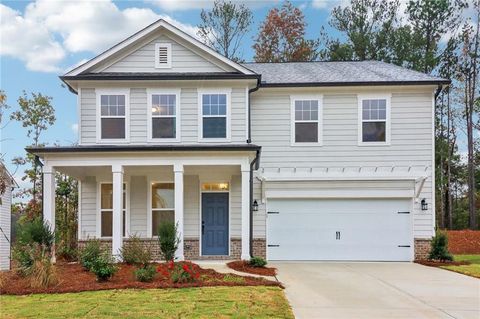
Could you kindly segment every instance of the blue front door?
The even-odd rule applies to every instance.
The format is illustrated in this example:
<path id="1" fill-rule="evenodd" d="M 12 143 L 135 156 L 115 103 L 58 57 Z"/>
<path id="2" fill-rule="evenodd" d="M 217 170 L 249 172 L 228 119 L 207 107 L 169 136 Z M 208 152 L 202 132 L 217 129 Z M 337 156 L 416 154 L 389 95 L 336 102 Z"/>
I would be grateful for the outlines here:
<path id="1" fill-rule="evenodd" d="M 202 193 L 202 255 L 228 255 L 229 223 L 229 214 L 228 210 L 229 204 L 229 193 Z"/>

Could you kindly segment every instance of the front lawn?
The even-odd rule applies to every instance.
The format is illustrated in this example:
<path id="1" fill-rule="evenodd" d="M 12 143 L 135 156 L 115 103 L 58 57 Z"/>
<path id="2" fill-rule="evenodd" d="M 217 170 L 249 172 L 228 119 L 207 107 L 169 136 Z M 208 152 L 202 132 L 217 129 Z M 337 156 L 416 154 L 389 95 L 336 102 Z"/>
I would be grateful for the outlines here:
<path id="1" fill-rule="evenodd" d="M 453 271 L 477 278 L 480 278 L 480 255 L 454 255 L 454 260 L 460 262 L 468 262 L 471 264 L 465 265 L 455 265 L 441 266 L 441 268 Z"/>
<path id="2" fill-rule="evenodd" d="M 0 296 L 1 318 L 90 318 L 232 318 L 294 318 L 290 307 L 282 289 L 275 287 L 256 286 L 258 287 L 214 287 L 171 289 L 154 289 L 136 290 L 132 289 L 58 294 L 38 294 L 22 296 Z"/>

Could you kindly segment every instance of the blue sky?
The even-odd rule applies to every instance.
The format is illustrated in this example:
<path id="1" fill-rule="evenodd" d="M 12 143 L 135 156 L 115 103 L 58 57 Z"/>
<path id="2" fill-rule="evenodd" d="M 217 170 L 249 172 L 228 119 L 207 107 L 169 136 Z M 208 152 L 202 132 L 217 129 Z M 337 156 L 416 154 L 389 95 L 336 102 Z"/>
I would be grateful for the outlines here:
<path id="1" fill-rule="evenodd" d="M 0 45 L 0 88 L 6 92 L 8 98 L 7 102 L 11 107 L 4 118 L 1 140 L 1 150 L 10 171 L 15 171 L 10 162 L 13 157 L 25 155 L 24 147 L 32 142 L 26 135 L 26 131 L 19 123 L 12 121 L 6 124 L 10 112 L 18 108 L 17 101 L 23 90 L 27 92 L 39 92 L 52 97 L 57 119 L 56 124 L 41 135 L 41 141 L 50 144 L 68 145 L 77 142 L 77 125 L 76 96 L 63 87 L 58 77 L 71 67 L 93 57 L 101 51 L 161 17 L 172 19 L 186 28 L 191 32 L 195 32 L 194 28 L 200 21 L 201 7 L 210 8 L 213 0 L 177 0 L 113 1 L 108 0 L 86 1 L 6 1 L 2 0 L 0 6 L 0 30 L 1 34 Z M 331 7 L 339 4 L 339 0 L 315 0 L 313 1 L 292 1 L 303 10 L 308 24 L 307 37 L 318 37 L 321 25 L 326 25 Z M 251 61 L 254 54 L 251 47 L 258 27 L 271 7 L 279 5 L 279 1 L 246 1 L 244 3 L 251 8 L 254 14 L 254 23 L 249 34 L 243 40 L 244 60 Z M 23 167 L 14 175 L 19 183 L 23 173 Z"/>

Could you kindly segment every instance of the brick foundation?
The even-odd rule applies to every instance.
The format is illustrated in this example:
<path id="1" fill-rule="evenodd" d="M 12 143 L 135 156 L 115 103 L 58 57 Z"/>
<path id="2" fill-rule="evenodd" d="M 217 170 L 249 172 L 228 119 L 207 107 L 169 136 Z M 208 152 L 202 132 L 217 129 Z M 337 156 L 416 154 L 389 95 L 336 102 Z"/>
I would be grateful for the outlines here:
<path id="1" fill-rule="evenodd" d="M 414 242 L 414 256 L 415 260 L 424 260 L 428 259 L 431 247 L 431 239 L 415 239 Z"/>
<path id="2" fill-rule="evenodd" d="M 241 238 L 231 238 L 230 247 L 230 256 L 199 256 L 200 253 L 199 240 L 194 238 L 186 238 L 184 241 L 184 256 L 186 260 L 236 260 L 241 258 Z M 142 243 L 150 248 L 154 260 L 162 260 L 158 240 L 154 239 L 141 239 Z M 265 239 L 253 239 L 253 255 L 265 258 L 266 256 L 266 246 Z M 112 247 L 112 243 L 110 239 L 101 239 L 100 243 L 102 250 L 111 251 Z M 87 241 L 85 240 L 78 241 L 78 248 L 82 250 Z M 124 244 L 125 246 L 129 245 L 129 239 L 124 239 Z"/>

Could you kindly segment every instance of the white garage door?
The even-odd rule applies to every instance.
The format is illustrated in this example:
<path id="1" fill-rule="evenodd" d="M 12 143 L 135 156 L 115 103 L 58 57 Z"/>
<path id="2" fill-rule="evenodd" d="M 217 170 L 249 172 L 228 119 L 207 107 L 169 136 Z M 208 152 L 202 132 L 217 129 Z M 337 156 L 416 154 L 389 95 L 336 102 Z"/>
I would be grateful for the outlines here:
<path id="1" fill-rule="evenodd" d="M 411 224 L 411 199 L 269 199 L 267 205 L 267 256 L 269 260 L 341 260 L 364 261 L 409 261 L 413 259 L 413 244 Z"/>

